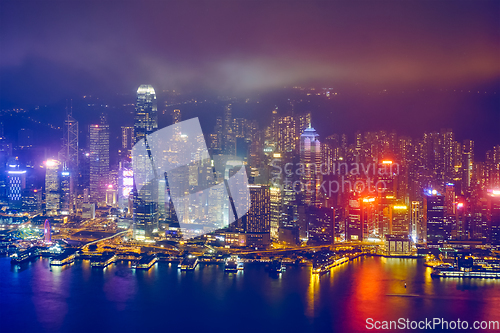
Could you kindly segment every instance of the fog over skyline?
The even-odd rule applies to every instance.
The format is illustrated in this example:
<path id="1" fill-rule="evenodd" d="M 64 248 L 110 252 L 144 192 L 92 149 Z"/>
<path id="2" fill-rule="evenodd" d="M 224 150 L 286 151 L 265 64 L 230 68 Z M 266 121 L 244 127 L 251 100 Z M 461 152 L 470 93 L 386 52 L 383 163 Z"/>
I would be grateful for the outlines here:
<path id="1" fill-rule="evenodd" d="M 142 82 L 150 82 L 163 89 L 185 87 L 232 93 L 278 88 L 298 84 L 318 83 L 340 87 L 344 85 L 373 86 L 450 87 L 457 86 L 470 87 L 498 82 L 500 75 L 499 18 L 499 2 L 415 2 L 375 1 L 371 2 L 239 1 L 147 1 L 143 2 L 117 1 L 1 1 L 1 27 L 2 53 L 1 62 L 2 100 L 7 100 L 28 92 L 37 95 L 38 90 L 45 92 L 48 99 L 58 93 L 100 90 L 117 92 L 126 91 Z"/>
<path id="2" fill-rule="evenodd" d="M 63 109 L 64 99 L 77 99 L 89 94 L 108 99 L 122 93 L 130 96 L 128 102 L 134 103 L 133 95 L 140 84 L 153 84 L 160 99 L 164 99 L 166 89 L 244 97 L 269 95 L 286 87 L 298 85 L 334 88 L 342 94 L 331 104 L 313 109 L 313 116 L 323 135 L 345 132 L 352 136 L 355 130 L 396 130 L 402 134 L 415 136 L 444 127 L 453 128 L 460 139 L 471 138 L 485 149 L 500 142 L 500 34 L 499 23 L 500 3 L 496 1 L 353 1 L 147 1 L 2 1 L 0 5 L 0 109 L 31 108 L 40 105 Z M 247 116 L 268 115 L 271 110 L 255 108 Z"/>

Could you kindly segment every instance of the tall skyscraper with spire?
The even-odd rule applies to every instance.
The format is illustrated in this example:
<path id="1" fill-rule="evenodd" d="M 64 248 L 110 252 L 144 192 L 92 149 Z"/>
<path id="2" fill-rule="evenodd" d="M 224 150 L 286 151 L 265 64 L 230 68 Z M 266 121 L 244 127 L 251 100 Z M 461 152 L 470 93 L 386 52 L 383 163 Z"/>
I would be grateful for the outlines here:
<path id="1" fill-rule="evenodd" d="M 134 126 L 135 139 L 135 143 L 144 138 L 145 138 L 146 134 L 150 134 L 158 128 L 157 103 L 156 96 L 154 88 L 150 85 L 141 85 L 137 91 L 137 99 Z"/>
<path id="2" fill-rule="evenodd" d="M 78 169 L 79 161 L 79 126 L 78 121 L 75 120 L 72 115 L 72 105 L 67 111 L 63 129 L 63 148 L 61 153 L 63 158 L 59 158 L 63 161 L 63 169 L 66 170 L 76 171 Z"/>
<path id="3" fill-rule="evenodd" d="M 135 119 L 134 125 L 135 143 L 139 142 L 142 138 L 145 140 L 146 147 L 149 151 L 149 146 L 147 140 L 147 135 L 152 133 L 158 128 L 157 111 L 157 102 L 154 88 L 150 85 L 141 85 L 137 91 L 137 97 Z M 133 201 L 134 239 L 139 240 L 152 239 L 154 231 L 158 229 L 158 205 L 155 198 L 150 198 L 151 194 L 147 190 L 139 196 L 134 184 Z M 144 160 L 143 163 L 152 163 L 148 160 Z"/>
<path id="4" fill-rule="evenodd" d="M 78 182 L 79 166 L 79 123 L 72 117 L 72 105 L 66 108 L 66 119 L 64 120 L 63 133 L 63 145 L 58 157 L 62 164 L 62 169 L 65 185 L 62 189 L 62 205 L 61 210 L 68 213 L 72 213 L 74 207 L 76 195 L 75 194 L 75 188 Z"/>

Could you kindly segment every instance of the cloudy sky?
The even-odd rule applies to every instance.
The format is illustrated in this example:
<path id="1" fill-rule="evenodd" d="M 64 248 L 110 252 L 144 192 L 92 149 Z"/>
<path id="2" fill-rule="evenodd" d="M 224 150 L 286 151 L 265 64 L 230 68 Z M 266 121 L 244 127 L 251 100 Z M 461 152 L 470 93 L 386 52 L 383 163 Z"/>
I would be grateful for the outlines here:
<path id="1" fill-rule="evenodd" d="M 201 87 L 216 91 L 239 92 L 315 82 L 329 85 L 447 87 L 497 84 L 500 76 L 500 2 L 496 1 L 316 1 L 160 1 L 2 1 L 0 13 L 1 57 L 0 62 L 1 101 L 8 104 L 19 102 L 23 99 L 49 99 L 66 93 L 130 91 L 140 82 L 151 82 L 163 88 L 184 87 Z"/>

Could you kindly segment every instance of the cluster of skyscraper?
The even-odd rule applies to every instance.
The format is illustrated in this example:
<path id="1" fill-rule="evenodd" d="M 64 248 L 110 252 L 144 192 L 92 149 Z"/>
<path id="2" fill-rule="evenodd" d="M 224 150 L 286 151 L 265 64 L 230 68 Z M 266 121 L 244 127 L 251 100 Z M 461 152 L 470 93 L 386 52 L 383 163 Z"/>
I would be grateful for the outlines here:
<path id="1" fill-rule="evenodd" d="M 446 129 L 414 139 L 382 131 L 355 134 L 355 142 L 349 143 L 346 135 L 333 134 L 322 139 L 312 126 L 311 113 L 296 114 L 292 101 L 286 110 L 271 110 L 271 123 L 261 128 L 256 120 L 233 118 L 234 103 L 226 103 L 222 117 L 216 117 L 214 131 L 208 135 L 210 157 L 171 172 L 167 177 L 160 176 L 156 185 L 140 195 L 134 185 L 134 171 L 140 171 L 142 163 L 152 163 L 148 137 L 158 130 L 157 98 L 154 87 L 142 84 L 137 91 L 134 123 L 121 127 L 121 144 L 118 167 L 110 167 L 110 130 L 106 116 L 102 115 L 99 122 L 89 126 L 86 149 L 79 148 L 79 127 L 69 108 L 64 122 L 62 148 L 57 157 L 44 162 L 45 181 L 43 187 L 35 186 L 30 174 L 33 162 L 22 167 L 4 138 L 0 140 L 3 170 L 0 185 L 0 195 L 11 210 L 38 212 L 56 216 L 79 213 L 85 218 L 93 218 L 97 207 L 121 208 L 133 220 L 135 240 L 144 240 L 179 236 L 179 223 L 199 225 L 198 233 L 203 234 L 207 225 L 220 228 L 230 225 L 223 232 L 227 243 L 240 246 L 267 246 L 271 241 L 298 244 L 305 241 L 310 244 L 329 244 L 335 241 L 367 241 L 373 239 L 393 239 L 439 246 L 444 242 L 476 241 L 488 244 L 500 244 L 500 145 L 487 152 L 483 163 L 475 160 L 473 140 L 457 142 L 452 131 Z M 236 215 L 239 203 L 223 204 L 225 193 L 214 190 L 198 197 L 189 207 L 177 207 L 180 222 L 170 198 L 196 193 L 224 182 L 237 173 L 242 165 L 249 176 L 250 210 L 243 216 Z M 190 149 L 186 134 L 179 131 L 177 139 L 167 147 L 162 147 L 167 155 L 175 159 L 175 154 Z M 146 144 L 147 156 L 132 169 L 133 145 L 142 140 Z M 20 131 L 19 150 L 30 146 L 30 132 Z M 172 111 L 172 124 L 181 124 L 181 110 Z"/>
<path id="2" fill-rule="evenodd" d="M 236 230 L 242 232 L 254 231 L 253 223 L 262 222 L 258 231 L 269 231 L 272 240 L 295 244 L 305 240 L 311 244 L 331 243 L 334 239 L 352 241 L 397 239 L 439 246 L 444 242 L 463 241 L 474 241 L 499 245 L 500 211 L 500 145 L 487 152 L 485 162 L 474 161 L 474 143 L 470 140 L 456 142 L 453 131 L 445 129 L 435 133 L 426 133 L 420 139 L 399 136 L 395 133 L 378 132 L 356 133 L 354 143 L 349 144 L 346 135 L 331 135 L 320 141 L 317 133 L 311 126 L 311 113 L 295 115 L 292 107 L 280 116 L 277 109 L 272 110 L 272 123 L 260 131 L 255 123 L 242 119 L 229 120 L 230 107 L 226 108 L 225 119 L 218 118 L 211 144 L 213 154 L 221 150 L 225 153 L 235 153 L 234 145 L 240 124 L 246 124 L 248 146 L 244 146 L 242 155 L 249 171 L 253 206 L 246 218 L 238 222 Z M 232 128 L 224 129 L 232 123 Z"/>

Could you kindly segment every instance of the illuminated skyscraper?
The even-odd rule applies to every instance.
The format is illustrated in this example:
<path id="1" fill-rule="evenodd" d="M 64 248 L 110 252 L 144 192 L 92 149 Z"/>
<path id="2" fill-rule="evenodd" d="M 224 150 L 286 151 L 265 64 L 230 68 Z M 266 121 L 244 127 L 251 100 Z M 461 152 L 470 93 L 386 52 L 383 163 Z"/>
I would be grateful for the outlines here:
<path id="1" fill-rule="evenodd" d="M 121 129 L 121 148 L 120 150 L 121 156 L 125 158 L 125 157 L 130 158 L 133 145 L 134 145 L 135 141 L 134 127 L 130 126 L 122 126 Z"/>
<path id="2" fill-rule="evenodd" d="M 213 155 L 217 155 L 222 153 L 223 139 L 223 121 L 221 117 L 217 117 L 216 119 L 216 123 L 214 129 L 214 133 L 210 135 L 210 142 L 211 154 Z"/>
<path id="3" fill-rule="evenodd" d="M 462 190 L 468 190 L 471 186 L 472 174 L 474 162 L 474 141 L 470 140 L 464 140 L 462 151 Z"/>
<path id="4" fill-rule="evenodd" d="M 271 239 L 277 240 L 279 236 L 279 229 L 281 226 L 282 217 L 283 213 L 282 200 L 282 195 L 281 188 L 277 186 L 275 188 L 274 186 L 270 188 L 270 227 Z"/>
<path id="5" fill-rule="evenodd" d="M 321 194 L 320 190 L 322 175 L 320 171 L 321 161 L 321 145 L 319 139 L 319 135 L 317 134 L 315 129 L 309 126 L 300 137 L 300 162 L 304 167 L 304 173 L 302 177 L 302 182 L 304 190 L 304 202 L 309 205 L 317 207 L 321 207 Z"/>
<path id="6" fill-rule="evenodd" d="M 391 228 L 390 234 L 398 236 L 404 236 L 408 237 L 410 234 L 410 220 L 408 214 L 408 207 L 405 205 L 400 203 L 392 206 L 391 209 Z"/>
<path id="7" fill-rule="evenodd" d="M 376 238 L 380 237 L 379 233 L 377 213 L 376 209 L 378 205 L 375 197 L 366 197 L 361 200 L 361 207 L 362 209 L 361 220 L 363 228 L 363 236 L 365 239 L 370 238 Z"/>
<path id="8" fill-rule="evenodd" d="M 15 209 L 21 208 L 22 204 L 22 193 L 26 186 L 26 170 L 21 170 L 19 167 L 19 163 L 13 158 L 11 158 L 8 163 L 7 175 L 8 181 L 8 191 L 9 207 Z"/>
<path id="9" fill-rule="evenodd" d="M 308 128 L 312 121 L 310 112 L 307 113 L 299 116 L 298 117 L 298 129 L 299 133 L 301 133 Z"/>
<path id="10" fill-rule="evenodd" d="M 61 214 L 71 214 L 73 211 L 73 199 L 72 201 L 73 194 L 73 186 L 74 186 L 73 182 L 72 171 L 66 170 L 61 172 L 60 177 L 61 202 L 60 204 Z"/>
<path id="11" fill-rule="evenodd" d="M 135 143 L 139 142 L 142 138 L 145 140 L 146 147 L 149 152 L 149 146 L 146 135 L 150 134 L 158 128 L 157 113 L 157 102 L 154 88 L 150 85 L 141 85 L 137 91 L 137 97 L 135 119 L 134 125 L 135 139 Z M 134 238 L 137 240 L 151 239 L 153 233 L 158 227 L 158 213 L 157 204 L 155 198 L 151 198 L 151 193 L 147 192 L 143 193 L 140 199 L 134 184 L 133 201 L 134 233 Z M 142 163 L 146 164 L 152 162 L 147 159 L 143 159 Z"/>
<path id="12" fill-rule="evenodd" d="M 362 210 L 359 198 L 349 198 L 348 213 L 348 217 L 346 223 L 346 235 L 345 239 L 348 241 L 359 241 L 363 240 L 363 228 L 361 214 L 362 216 Z"/>
<path id="13" fill-rule="evenodd" d="M 420 201 L 411 201 L 411 237 L 414 242 L 423 242 L 426 233 L 423 228 L 422 217 L 422 206 Z"/>
<path id="14" fill-rule="evenodd" d="M 90 192 L 91 200 L 96 203 L 105 203 L 106 190 L 109 183 L 109 126 L 106 117 L 102 114 L 100 124 L 90 125 L 89 131 L 90 145 L 90 154 L 89 158 L 90 170 Z"/>
<path id="15" fill-rule="evenodd" d="M 72 116 L 72 108 L 70 108 L 66 115 L 63 128 L 63 145 L 58 157 L 62 165 L 61 184 L 62 195 L 61 200 L 61 211 L 67 214 L 72 213 L 75 199 L 74 186 L 78 179 L 79 157 L 79 123 Z"/>
<path id="16" fill-rule="evenodd" d="M 455 157 L 456 143 L 454 139 L 454 134 L 450 128 L 446 130 L 442 130 L 443 140 L 443 149 L 444 181 L 449 182 L 453 181 L 454 177 L 455 169 L 454 170 L 455 162 Z"/>
<path id="17" fill-rule="evenodd" d="M 63 133 L 63 146 L 61 159 L 63 164 L 63 169 L 68 170 L 75 172 L 78 170 L 79 162 L 79 126 L 78 122 L 72 117 L 72 113 L 71 108 L 68 113 L 64 122 Z"/>
<path id="18" fill-rule="evenodd" d="M 432 245 L 436 245 L 439 243 L 441 243 L 448 238 L 445 227 L 445 197 L 439 194 L 436 190 L 431 190 L 424 198 L 424 219 L 426 223 L 427 240 L 427 244 Z"/>
<path id="19" fill-rule="evenodd" d="M 60 207 L 60 181 L 59 177 L 60 169 L 60 161 L 50 159 L 45 162 L 46 173 L 45 176 L 45 194 L 46 210 L 48 215 L 57 215 L 59 211 Z"/>
<path id="20" fill-rule="evenodd" d="M 137 91 L 137 97 L 135 119 L 134 123 L 135 141 L 134 143 L 138 142 L 141 139 L 145 138 L 146 134 L 150 134 L 158 128 L 157 111 L 157 103 L 156 96 L 154 88 L 150 85 L 141 85 Z"/>
<path id="21" fill-rule="evenodd" d="M 452 234 L 454 238 L 460 240 L 464 240 L 469 238 L 469 228 L 467 224 L 467 212 L 465 198 L 461 197 L 455 202 L 455 216 L 452 230 Z"/>
<path id="22" fill-rule="evenodd" d="M 258 233 L 266 232 L 270 232 L 270 190 L 268 186 L 262 185 L 249 185 L 250 196 L 251 204 L 250 209 L 247 214 L 246 220 L 245 231 L 251 233 L 260 232 Z"/>
<path id="23" fill-rule="evenodd" d="M 278 119 L 277 134 L 277 151 L 282 153 L 291 152 L 295 151 L 296 146 L 298 137 L 297 132 L 296 122 L 292 116 L 285 116 Z"/>

